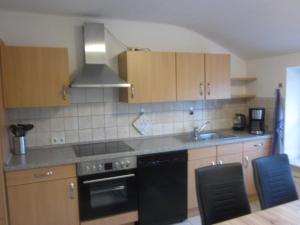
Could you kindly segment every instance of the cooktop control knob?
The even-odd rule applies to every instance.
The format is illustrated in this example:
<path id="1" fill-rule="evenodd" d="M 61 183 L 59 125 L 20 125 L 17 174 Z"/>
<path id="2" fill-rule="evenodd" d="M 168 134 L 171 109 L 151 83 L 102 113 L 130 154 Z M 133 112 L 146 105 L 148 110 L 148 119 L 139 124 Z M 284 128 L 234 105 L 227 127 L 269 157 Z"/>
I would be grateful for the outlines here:
<path id="1" fill-rule="evenodd" d="M 103 167 L 101 163 L 99 164 L 98 165 L 98 169 L 101 170 L 102 170 Z"/>
<path id="2" fill-rule="evenodd" d="M 115 168 L 119 169 L 120 168 L 120 164 L 117 160 L 115 163 Z"/>
<path id="3" fill-rule="evenodd" d="M 131 163 L 130 160 L 127 160 L 126 163 L 126 167 L 129 167 Z"/>
<path id="4" fill-rule="evenodd" d="M 124 168 L 125 166 L 125 162 L 123 161 L 121 161 L 121 168 Z"/>
<path id="5" fill-rule="evenodd" d="M 85 169 L 88 173 L 90 171 L 90 167 L 91 166 L 87 165 L 86 164 Z"/>
<path id="6" fill-rule="evenodd" d="M 92 169 L 94 172 L 97 168 L 95 164 L 93 166 L 92 164 Z"/>

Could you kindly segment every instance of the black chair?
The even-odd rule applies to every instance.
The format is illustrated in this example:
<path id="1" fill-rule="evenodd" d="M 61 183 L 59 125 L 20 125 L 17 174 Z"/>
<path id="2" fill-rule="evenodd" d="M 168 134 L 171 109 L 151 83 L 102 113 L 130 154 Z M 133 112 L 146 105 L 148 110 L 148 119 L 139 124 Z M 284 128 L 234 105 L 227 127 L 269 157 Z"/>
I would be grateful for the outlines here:
<path id="1" fill-rule="evenodd" d="M 258 158 L 259 159 L 252 160 L 254 179 L 256 188 L 261 206 L 262 210 L 268 208 L 299 199 L 298 198 L 296 188 L 294 183 L 290 167 L 288 156 L 285 154 L 271 156 Z"/>
<path id="2" fill-rule="evenodd" d="M 208 225 L 220 222 L 247 214 L 251 212 L 245 188 L 243 174 L 242 165 L 239 163 L 233 163 L 229 164 L 226 164 L 214 166 L 203 167 L 196 170 L 196 188 L 199 208 L 203 225 Z"/>

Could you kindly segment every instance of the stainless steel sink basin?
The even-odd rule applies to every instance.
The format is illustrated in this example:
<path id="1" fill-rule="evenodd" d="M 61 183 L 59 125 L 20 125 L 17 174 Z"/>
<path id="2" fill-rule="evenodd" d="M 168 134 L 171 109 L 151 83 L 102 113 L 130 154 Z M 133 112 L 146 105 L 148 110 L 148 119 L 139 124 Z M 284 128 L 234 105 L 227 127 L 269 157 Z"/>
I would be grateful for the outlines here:
<path id="1" fill-rule="evenodd" d="M 184 142 L 188 142 L 203 141 L 213 140 L 220 139 L 224 139 L 233 138 L 237 137 L 237 136 L 230 134 L 225 134 L 221 132 L 209 132 L 205 133 L 199 133 L 197 137 L 193 137 L 195 136 L 192 134 L 186 135 L 182 135 L 178 136 L 179 139 Z"/>

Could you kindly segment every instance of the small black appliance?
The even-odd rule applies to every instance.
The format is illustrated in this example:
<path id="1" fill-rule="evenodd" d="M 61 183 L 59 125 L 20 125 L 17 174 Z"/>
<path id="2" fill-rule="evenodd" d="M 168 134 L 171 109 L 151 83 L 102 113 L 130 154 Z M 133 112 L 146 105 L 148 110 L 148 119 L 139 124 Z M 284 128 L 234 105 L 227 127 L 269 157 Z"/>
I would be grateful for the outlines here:
<path id="1" fill-rule="evenodd" d="M 235 115 L 233 125 L 233 130 L 241 131 L 246 129 L 246 116 L 244 114 L 240 114 L 238 113 L 236 114 Z"/>
<path id="2" fill-rule="evenodd" d="M 261 135 L 259 134 L 264 134 L 265 130 L 265 109 L 263 108 L 250 108 L 249 111 L 249 132 L 252 134 Z"/>

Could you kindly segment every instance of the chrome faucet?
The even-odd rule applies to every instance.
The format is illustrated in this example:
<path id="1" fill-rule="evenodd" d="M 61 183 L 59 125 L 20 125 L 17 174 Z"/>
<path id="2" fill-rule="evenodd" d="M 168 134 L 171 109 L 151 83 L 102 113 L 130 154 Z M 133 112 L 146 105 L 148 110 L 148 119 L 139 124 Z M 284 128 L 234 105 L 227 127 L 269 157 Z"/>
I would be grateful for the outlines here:
<path id="1" fill-rule="evenodd" d="M 201 133 L 206 126 L 212 123 L 209 121 L 204 122 L 200 127 L 195 127 L 194 130 L 194 137 L 196 141 L 198 138 L 199 133 Z"/>

